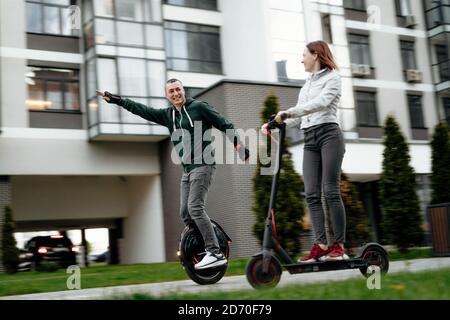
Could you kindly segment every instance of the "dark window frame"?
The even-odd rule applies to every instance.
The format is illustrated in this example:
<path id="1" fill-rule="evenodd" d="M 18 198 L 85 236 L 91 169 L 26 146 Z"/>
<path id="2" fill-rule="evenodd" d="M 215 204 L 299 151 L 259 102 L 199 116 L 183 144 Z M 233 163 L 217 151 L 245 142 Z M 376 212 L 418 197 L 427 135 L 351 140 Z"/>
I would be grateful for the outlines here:
<path id="1" fill-rule="evenodd" d="M 423 96 L 419 94 L 407 94 L 408 107 L 410 120 L 410 125 L 412 129 L 425 129 L 425 122 L 423 110 Z"/>
<path id="2" fill-rule="evenodd" d="M 59 68 L 38 66 L 32 65 L 28 65 L 28 67 L 33 67 L 43 69 L 54 69 L 69 70 L 74 71 L 76 75 L 76 79 L 64 79 L 56 77 L 43 77 L 41 76 L 29 77 L 30 79 L 42 81 L 43 83 L 43 99 L 47 101 L 48 95 L 48 82 L 54 82 L 59 83 L 60 88 L 59 92 L 61 96 L 62 108 L 60 109 L 51 108 L 40 110 L 27 109 L 32 112 L 36 111 L 43 112 L 53 112 L 76 113 L 81 113 L 80 76 L 80 70 L 71 68 Z M 65 94 L 66 84 L 72 84 L 74 83 L 78 84 L 78 103 L 79 101 L 78 109 L 73 108 L 68 108 L 67 106 Z"/>
<path id="3" fill-rule="evenodd" d="M 417 58 L 416 54 L 415 41 L 405 40 L 400 40 L 400 49 L 402 57 L 402 62 L 403 68 L 404 70 L 411 69 L 416 69 L 417 71 Z M 411 67 L 407 66 L 407 62 L 404 58 L 404 54 L 412 54 L 413 60 L 413 66 Z"/>
<path id="4" fill-rule="evenodd" d="M 367 5 L 365 0 L 344 0 L 343 3 L 344 10 L 345 9 L 347 9 L 361 11 L 367 12 Z"/>
<path id="5" fill-rule="evenodd" d="M 366 47 L 362 49 L 367 51 L 369 59 L 368 63 L 364 62 L 363 64 L 367 64 L 372 67 L 372 56 L 370 42 L 370 37 L 369 35 L 354 33 L 351 32 L 347 34 L 349 47 L 350 49 L 351 45 L 365 46 Z M 364 38 L 368 42 L 364 41 L 355 41 L 351 39 L 352 36 Z M 352 57 L 353 58 L 356 58 L 350 55 L 350 59 L 351 63 L 356 63 L 360 64 L 360 62 L 353 61 Z M 350 52 L 351 54 L 351 49 Z"/>
<path id="6" fill-rule="evenodd" d="M 178 21 L 164 20 L 165 45 L 166 53 L 167 70 L 177 71 L 182 72 L 194 72 L 198 73 L 219 74 L 223 74 L 223 62 L 221 48 L 221 42 L 220 27 L 208 25 L 179 22 Z M 188 34 L 203 35 L 210 35 L 217 36 L 217 38 L 219 49 L 219 54 L 220 56 L 218 60 L 209 60 L 194 58 L 186 58 L 173 56 L 171 55 L 170 32 L 172 31 L 179 32 L 183 32 Z M 173 60 L 193 61 L 200 62 L 215 64 L 218 66 L 217 71 L 212 72 L 207 70 L 201 67 L 200 70 L 178 70 L 178 68 L 174 68 L 171 64 Z M 217 30 L 213 32 L 211 31 L 205 31 L 204 29 Z M 176 28 L 177 25 L 185 27 L 183 28 Z"/>
<path id="7" fill-rule="evenodd" d="M 355 93 L 355 97 L 357 120 L 357 127 L 379 127 L 379 118 L 377 104 L 377 93 L 372 91 L 356 90 Z M 373 105 L 370 105 L 371 110 L 362 110 L 360 102 L 373 103 Z M 372 99 L 361 99 L 358 94 L 370 95 Z M 362 118 L 368 119 L 368 121 L 362 121 L 361 122 Z M 371 118 L 371 114 L 376 116 Z M 366 114 L 362 117 L 363 112 Z"/>
<path id="8" fill-rule="evenodd" d="M 443 109 L 445 117 L 446 122 L 447 120 L 447 124 L 450 128 L 450 97 L 442 97 L 442 101 Z"/>
<path id="9" fill-rule="evenodd" d="M 403 0 L 396 0 L 394 1 L 396 12 L 396 16 L 399 17 L 405 17 L 409 15 L 412 15 L 412 11 L 411 2 L 410 0 L 406 0 L 409 2 L 408 5 L 409 14 L 406 15 L 402 14 L 402 5 L 401 1 Z"/>
<path id="10" fill-rule="evenodd" d="M 54 36 L 67 37 L 80 38 L 80 34 L 64 34 L 63 31 L 64 28 L 63 25 L 64 20 L 63 15 L 63 9 L 67 9 L 71 6 L 70 1 L 68 6 L 57 4 L 47 3 L 34 0 L 25 0 L 25 10 L 27 10 L 27 3 L 32 4 L 39 5 L 40 15 L 40 32 L 28 30 L 28 25 L 27 16 L 25 16 L 25 28 L 27 33 L 34 34 L 47 35 Z M 59 33 L 50 33 L 45 31 L 45 22 L 46 20 L 44 7 L 54 7 L 58 8 L 59 28 Z M 81 15 L 80 18 L 81 20 Z"/>
<path id="11" fill-rule="evenodd" d="M 197 5 L 197 6 L 178 4 L 171 3 L 170 4 L 171 0 L 163 0 L 163 4 L 168 5 L 183 7 L 196 9 L 212 11 L 218 11 L 218 1 L 216 0 L 211 0 L 215 2 L 215 4 L 214 9 L 202 8 L 201 7 Z M 198 0 L 195 1 L 198 3 Z"/>

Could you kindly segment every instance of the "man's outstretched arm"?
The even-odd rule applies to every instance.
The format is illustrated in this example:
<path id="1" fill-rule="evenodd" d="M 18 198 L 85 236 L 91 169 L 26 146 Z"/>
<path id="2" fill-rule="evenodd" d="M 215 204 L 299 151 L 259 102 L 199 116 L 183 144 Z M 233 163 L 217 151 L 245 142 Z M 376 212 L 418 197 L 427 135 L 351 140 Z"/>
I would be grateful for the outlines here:
<path id="1" fill-rule="evenodd" d="M 113 94 L 107 91 L 101 91 L 97 90 L 97 94 L 103 98 L 107 102 L 111 104 L 116 104 L 124 108 L 132 113 L 137 115 L 145 119 L 163 126 L 167 126 L 164 115 L 164 110 L 160 109 L 156 109 L 142 104 L 134 101 L 130 99 L 123 99 L 121 96 Z"/>

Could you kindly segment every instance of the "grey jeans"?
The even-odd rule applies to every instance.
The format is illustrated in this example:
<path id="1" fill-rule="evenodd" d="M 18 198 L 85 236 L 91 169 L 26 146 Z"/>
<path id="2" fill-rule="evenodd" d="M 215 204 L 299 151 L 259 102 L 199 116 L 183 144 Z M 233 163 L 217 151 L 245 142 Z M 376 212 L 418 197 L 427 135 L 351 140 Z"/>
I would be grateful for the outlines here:
<path id="1" fill-rule="evenodd" d="M 303 172 L 304 178 L 306 199 L 310 213 L 315 236 L 315 242 L 319 244 L 327 244 L 325 228 L 325 217 L 322 202 L 322 190 L 328 205 L 333 229 L 334 241 L 341 243 L 345 243 L 345 236 L 346 222 L 345 211 L 340 192 L 340 183 L 341 167 L 345 150 L 344 138 L 341 130 L 337 123 L 328 123 L 310 128 L 304 130 L 305 140 L 303 163 Z"/>
<path id="2" fill-rule="evenodd" d="M 180 215 L 186 226 L 194 221 L 203 237 L 206 252 L 220 253 L 220 251 L 217 238 L 212 226 L 209 216 L 207 214 L 205 209 L 208 191 L 215 174 L 216 169 L 216 165 L 208 165 L 204 166 L 198 167 L 187 173 L 183 173 L 180 186 L 180 205 Z"/>

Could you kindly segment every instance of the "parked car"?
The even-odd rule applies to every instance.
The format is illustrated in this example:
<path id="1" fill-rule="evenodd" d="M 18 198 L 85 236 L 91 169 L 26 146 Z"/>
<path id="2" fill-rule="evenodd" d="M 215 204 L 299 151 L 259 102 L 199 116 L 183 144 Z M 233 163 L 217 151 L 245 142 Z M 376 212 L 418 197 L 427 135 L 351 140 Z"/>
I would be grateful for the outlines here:
<path id="1" fill-rule="evenodd" d="M 70 239 L 68 237 L 61 235 L 54 235 L 52 236 L 40 236 L 34 237 L 27 242 L 25 246 L 25 250 L 32 255 L 26 258 L 31 262 L 31 268 L 35 268 L 44 261 L 54 262 L 65 268 L 71 265 L 76 265 L 76 256 L 78 251 L 78 247 L 74 246 Z"/>
<path id="2" fill-rule="evenodd" d="M 108 250 L 104 252 L 99 254 L 93 255 L 89 255 L 89 260 L 92 262 L 108 262 L 109 260 L 109 252 Z"/>

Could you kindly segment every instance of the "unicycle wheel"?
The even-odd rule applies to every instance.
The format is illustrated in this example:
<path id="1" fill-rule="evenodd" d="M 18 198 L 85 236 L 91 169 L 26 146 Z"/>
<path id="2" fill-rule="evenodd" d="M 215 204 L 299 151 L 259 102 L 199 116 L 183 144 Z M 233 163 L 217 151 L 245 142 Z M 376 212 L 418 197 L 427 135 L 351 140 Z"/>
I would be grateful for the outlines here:
<path id="1" fill-rule="evenodd" d="M 186 227 L 182 235 L 179 247 L 180 256 L 179 257 L 185 271 L 189 278 L 198 284 L 203 285 L 207 285 L 216 283 L 223 278 L 227 270 L 228 264 L 225 264 L 221 266 L 199 270 L 195 270 L 195 264 L 201 261 L 205 255 L 205 246 L 201 235 L 197 228 L 190 228 Z M 213 224 L 214 230 L 218 239 L 220 249 L 226 258 L 228 258 L 230 249 L 227 236 L 221 228 L 217 227 L 216 223 L 212 220 Z"/>
<path id="2" fill-rule="evenodd" d="M 263 267 L 263 256 L 259 255 L 251 258 L 247 265 L 246 272 L 247 279 L 251 286 L 256 289 L 263 289 L 272 288 L 276 286 L 279 282 L 281 277 L 282 269 L 280 264 L 276 258 L 272 258 L 269 263 L 268 272 L 264 272 Z"/>

